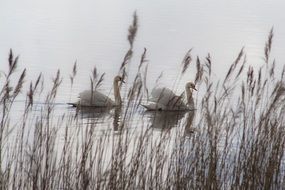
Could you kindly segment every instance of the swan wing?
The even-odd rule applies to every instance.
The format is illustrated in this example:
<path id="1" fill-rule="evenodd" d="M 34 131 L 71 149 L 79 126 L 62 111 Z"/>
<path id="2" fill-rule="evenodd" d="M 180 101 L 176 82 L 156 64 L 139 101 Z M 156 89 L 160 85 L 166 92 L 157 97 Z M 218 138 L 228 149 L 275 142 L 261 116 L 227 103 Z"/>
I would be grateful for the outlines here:
<path id="1" fill-rule="evenodd" d="M 147 104 L 140 104 L 148 110 L 151 111 L 159 110 L 162 111 L 166 109 L 167 108 L 163 105 L 156 102 L 151 102 Z"/>
<path id="2" fill-rule="evenodd" d="M 154 102 L 159 105 L 159 107 L 163 108 L 163 110 L 185 110 L 187 109 L 187 105 L 183 102 L 183 100 L 182 96 L 177 96 L 173 91 L 168 88 L 154 88 L 151 93 L 151 97 L 149 101 Z"/>
<path id="3" fill-rule="evenodd" d="M 168 100 L 175 96 L 176 96 L 174 92 L 168 88 L 154 88 L 151 93 L 151 97 L 152 101 L 156 101 L 163 102 L 167 103 Z"/>
<path id="4" fill-rule="evenodd" d="M 102 107 L 114 105 L 114 102 L 107 96 L 98 91 L 93 91 L 93 94 L 91 90 L 85 90 L 79 94 L 80 104 L 82 106 L 89 106 Z"/>

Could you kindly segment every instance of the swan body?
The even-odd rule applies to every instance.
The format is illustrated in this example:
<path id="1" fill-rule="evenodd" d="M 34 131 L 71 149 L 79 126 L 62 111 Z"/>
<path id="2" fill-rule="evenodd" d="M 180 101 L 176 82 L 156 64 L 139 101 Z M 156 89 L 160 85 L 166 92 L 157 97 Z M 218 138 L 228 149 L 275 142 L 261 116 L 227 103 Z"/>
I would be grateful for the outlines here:
<path id="1" fill-rule="evenodd" d="M 120 92 L 119 82 L 124 82 L 120 76 L 116 76 L 114 79 L 113 83 L 115 102 L 106 95 L 96 90 L 92 92 L 91 90 L 86 90 L 80 93 L 79 96 L 79 101 L 76 103 L 72 103 L 70 104 L 76 107 L 78 106 L 85 107 L 106 107 L 121 106 L 122 102 Z"/>
<path id="2" fill-rule="evenodd" d="M 192 95 L 192 90 L 196 90 L 195 85 L 194 83 L 190 82 L 188 82 L 185 87 L 186 94 L 187 100 L 187 104 L 185 104 L 181 96 L 176 95 L 175 93 L 168 88 L 154 88 L 151 93 L 151 97 L 149 101 L 151 101 L 146 105 L 141 105 L 144 107 L 148 110 L 159 110 L 164 111 L 162 110 L 175 111 L 180 111 L 193 110 L 194 108 L 194 101 Z"/>
<path id="3" fill-rule="evenodd" d="M 93 95 L 91 90 L 85 90 L 79 94 L 79 102 L 80 106 L 85 106 L 102 107 L 111 106 L 115 105 L 115 102 L 107 96 L 98 91 L 93 91 Z"/>

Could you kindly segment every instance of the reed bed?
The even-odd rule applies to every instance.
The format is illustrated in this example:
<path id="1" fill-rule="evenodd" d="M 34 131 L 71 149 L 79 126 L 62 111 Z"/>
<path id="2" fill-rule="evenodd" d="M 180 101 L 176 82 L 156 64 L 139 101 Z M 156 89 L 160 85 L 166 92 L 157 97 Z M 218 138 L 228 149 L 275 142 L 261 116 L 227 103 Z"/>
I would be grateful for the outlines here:
<path id="1" fill-rule="evenodd" d="M 0 126 L 0 189 L 285 189 L 285 164 L 284 151 L 285 142 L 284 115 L 285 104 L 284 69 L 278 77 L 275 71 L 275 62 L 271 60 L 270 55 L 273 38 L 273 29 L 265 45 L 264 54 L 264 64 L 259 68 L 247 67 L 246 53 L 242 48 L 224 78 L 219 81 L 212 81 L 212 61 L 210 53 L 206 58 L 192 58 L 190 49 L 182 61 L 181 74 L 174 83 L 179 83 L 181 76 L 186 74 L 190 65 L 196 64 L 195 82 L 201 98 L 195 98 L 196 112 L 176 113 L 161 112 L 143 113 L 139 105 L 148 95 L 148 89 L 146 85 L 147 71 L 147 49 L 143 51 L 135 79 L 128 84 L 123 107 L 109 110 L 68 109 L 66 105 L 64 113 L 56 114 L 56 96 L 62 80 L 59 70 L 52 81 L 52 86 L 44 102 L 36 105 L 35 100 L 41 96 L 44 87 L 42 75 L 35 81 L 31 81 L 28 89 L 23 89 L 27 70 L 22 71 L 14 86 L 10 81 L 15 80 L 18 61 L 11 50 L 8 58 L 9 70 L 1 75 L 2 84 L 0 94 L 1 121 Z M 123 59 L 119 73 L 128 78 L 128 64 L 130 64 L 138 25 L 138 17 L 134 13 L 134 18 L 129 30 L 128 39 L 130 47 Z M 11 122 L 15 101 L 21 92 L 27 93 L 23 111 L 19 117 L 20 122 Z M 91 89 L 97 89 L 104 79 L 104 75 L 99 76 L 95 68 L 91 77 Z M 71 89 L 76 76 L 78 63 L 75 63 L 70 77 Z M 101 125 L 108 120 L 111 113 L 113 122 L 105 125 Z"/>

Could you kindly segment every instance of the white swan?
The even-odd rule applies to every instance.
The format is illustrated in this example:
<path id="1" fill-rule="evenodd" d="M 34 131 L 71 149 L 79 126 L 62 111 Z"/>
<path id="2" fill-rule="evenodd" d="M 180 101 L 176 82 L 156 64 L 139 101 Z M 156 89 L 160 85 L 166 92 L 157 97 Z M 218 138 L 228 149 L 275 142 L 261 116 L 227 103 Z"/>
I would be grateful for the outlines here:
<path id="1" fill-rule="evenodd" d="M 187 104 L 184 103 L 181 96 L 178 96 L 168 88 L 156 88 L 152 90 L 151 94 L 150 103 L 146 105 L 141 105 L 144 107 L 148 110 L 167 110 L 172 111 L 193 110 L 194 108 L 194 101 L 192 95 L 192 90 L 197 90 L 194 83 L 190 82 L 188 82 L 185 87 L 187 102 Z"/>
<path id="2" fill-rule="evenodd" d="M 89 107 L 109 107 L 120 106 L 122 105 L 122 101 L 120 93 L 119 81 L 124 83 L 121 76 L 116 76 L 114 79 L 113 83 L 114 95 L 115 101 L 114 101 L 107 96 L 96 90 L 92 92 L 91 90 L 86 90 L 80 93 L 79 96 L 79 101 L 76 103 L 72 103 L 70 104 L 74 106 Z"/>

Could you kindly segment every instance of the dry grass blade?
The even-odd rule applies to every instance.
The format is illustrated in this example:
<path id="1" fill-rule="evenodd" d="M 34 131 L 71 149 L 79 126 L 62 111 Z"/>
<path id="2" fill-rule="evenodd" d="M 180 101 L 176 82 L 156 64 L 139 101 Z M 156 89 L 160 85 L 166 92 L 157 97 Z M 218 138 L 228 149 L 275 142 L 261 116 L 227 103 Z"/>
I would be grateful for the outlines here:
<path id="1" fill-rule="evenodd" d="M 244 69 L 245 65 L 247 61 L 247 57 L 245 54 L 244 57 L 242 65 L 241 65 L 239 70 L 235 78 L 236 79 L 238 79 L 240 75 Z"/>
<path id="2" fill-rule="evenodd" d="M 74 64 L 73 69 L 72 75 L 75 76 L 77 73 L 77 59 Z"/>
<path id="3" fill-rule="evenodd" d="M 281 81 L 284 81 L 285 71 L 285 66 L 284 64 L 281 74 Z"/>
<path id="4" fill-rule="evenodd" d="M 138 69 L 139 72 L 142 66 L 144 62 L 145 63 L 149 60 L 146 60 L 146 54 L 147 50 L 148 49 L 144 48 L 144 51 L 141 57 L 140 62 Z"/>
<path id="5" fill-rule="evenodd" d="M 42 73 L 40 73 L 36 81 L 33 91 L 35 91 L 37 88 L 40 81 L 42 77 Z"/>
<path id="6" fill-rule="evenodd" d="M 235 67 L 233 68 L 235 68 L 240 61 L 244 54 L 244 46 L 240 51 L 235 61 L 234 62 Z"/>
<path id="7" fill-rule="evenodd" d="M 124 57 L 123 61 L 121 65 L 120 70 L 124 70 L 122 69 L 125 68 L 131 58 L 133 54 L 133 52 L 130 48 L 130 51 L 129 49 Z"/>
<path id="8" fill-rule="evenodd" d="M 163 72 L 161 72 L 157 79 L 156 78 L 155 84 L 159 84 L 158 83 L 161 79 L 163 76 Z"/>
<path id="9" fill-rule="evenodd" d="M 237 57 L 232 65 L 231 65 L 229 70 L 228 71 L 224 80 L 224 84 L 230 79 L 236 68 L 238 64 L 242 58 L 244 54 L 244 46 L 240 51 Z M 244 67 L 245 61 L 246 63 L 246 58 L 244 58 L 243 64 L 240 68 L 238 74 L 236 76 L 236 80 L 237 78 L 241 73 Z"/>

